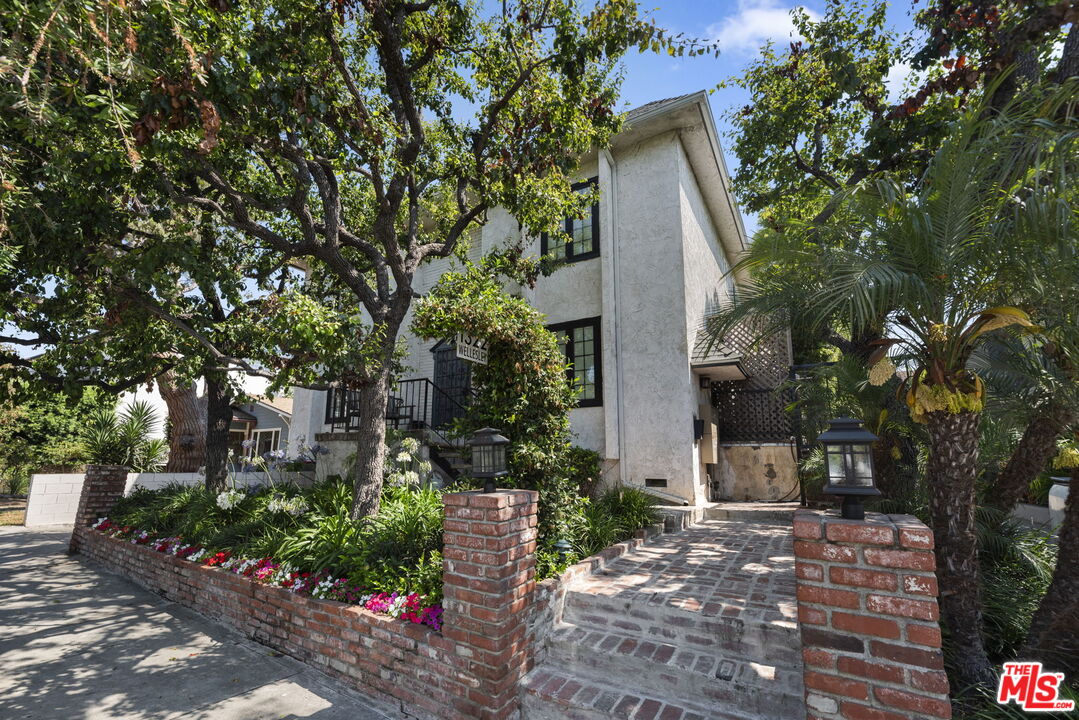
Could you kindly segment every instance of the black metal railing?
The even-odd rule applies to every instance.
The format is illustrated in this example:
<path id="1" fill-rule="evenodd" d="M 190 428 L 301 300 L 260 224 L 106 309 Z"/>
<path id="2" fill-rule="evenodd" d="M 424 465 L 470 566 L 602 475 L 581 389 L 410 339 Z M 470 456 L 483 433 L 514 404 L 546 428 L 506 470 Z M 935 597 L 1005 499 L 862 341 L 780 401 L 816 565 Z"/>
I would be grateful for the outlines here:
<path id="1" fill-rule="evenodd" d="M 411 431 L 427 429 L 441 431 L 455 419 L 464 416 L 471 397 L 470 393 L 459 399 L 444 391 L 426 377 L 399 381 L 394 387 L 387 401 L 386 422 L 388 427 L 396 430 Z M 359 391 L 343 389 L 332 389 L 328 392 L 325 422 L 330 425 L 333 432 L 348 432 L 356 430 L 361 412 L 361 400 Z"/>

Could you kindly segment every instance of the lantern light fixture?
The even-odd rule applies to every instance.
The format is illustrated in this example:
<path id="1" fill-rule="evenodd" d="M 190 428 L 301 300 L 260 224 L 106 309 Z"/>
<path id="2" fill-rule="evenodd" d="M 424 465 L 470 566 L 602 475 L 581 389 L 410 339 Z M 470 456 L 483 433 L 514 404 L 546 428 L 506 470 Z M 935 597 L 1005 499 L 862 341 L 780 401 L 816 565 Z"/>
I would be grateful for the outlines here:
<path id="1" fill-rule="evenodd" d="M 817 438 L 824 448 L 827 483 L 823 489 L 824 493 L 843 497 L 841 512 L 842 518 L 859 520 L 864 519 L 863 498 L 882 495 L 875 485 L 875 472 L 872 455 L 872 445 L 879 438 L 863 427 L 863 421 L 847 417 L 830 420 L 828 429 Z"/>
<path id="2" fill-rule="evenodd" d="M 472 454 L 472 476 L 484 480 L 484 492 L 489 493 L 496 492 L 496 479 L 508 475 L 506 467 L 506 449 L 511 440 L 501 435 L 497 429 L 487 427 L 477 430 L 469 441 Z"/>

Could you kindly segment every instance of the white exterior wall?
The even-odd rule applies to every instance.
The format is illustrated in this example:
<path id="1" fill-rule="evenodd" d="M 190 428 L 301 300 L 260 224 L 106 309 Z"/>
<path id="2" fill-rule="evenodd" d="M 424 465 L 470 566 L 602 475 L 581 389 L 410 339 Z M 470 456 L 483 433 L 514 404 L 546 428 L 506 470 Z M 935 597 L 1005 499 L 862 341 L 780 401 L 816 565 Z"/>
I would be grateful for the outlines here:
<path id="1" fill-rule="evenodd" d="M 668 132 L 616 155 L 618 193 L 614 207 L 618 238 L 618 319 L 621 343 L 622 449 L 622 481 L 631 485 L 646 485 L 646 479 L 666 480 L 666 490 L 694 503 L 696 497 L 692 432 L 692 410 L 686 410 L 689 387 L 689 344 L 687 340 L 679 190 L 680 150 L 676 134 Z"/>
<path id="2" fill-rule="evenodd" d="M 699 416 L 701 404 L 711 406 L 709 390 L 700 390 L 698 379 L 690 369 L 688 348 L 694 347 L 698 327 L 706 316 L 716 311 L 730 300 L 729 285 L 723 278 L 730 268 L 721 244 L 719 233 L 702 195 L 699 184 L 681 142 L 678 146 L 680 211 L 681 215 L 685 316 L 684 339 L 687 349 L 684 380 L 681 401 L 688 417 Z M 700 442 L 693 444 L 693 483 L 696 504 L 706 500 L 708 479 L 705 466 L 701 460 L 701 449 Z M 701 442 L 714 441 L 711 435 Z"/>
<path id="3" fill-rule="evenodd" d="M 32 474 L 28 497 L 24 525 L 28 527 L 33 526 L 61 524 L 72 524 L 76 516 L 84 477 L 83 473 L 67 473 L 63 474 Z"/>
<path id="4" fill-rule="evenodd" d="M 567 264 L 531 289 L 514 286 L 506 289 L 525 298 L 554 324 L 599 316 L 603 406 L 578 408 L 569 414 L 575 444 L 598 451 L 604 459 L 604 480 L 640 486 L 648 479 L 666 480 L 666 491 L 696 505 L 706 500 L 708 479 L 693 433 L 693 420 L 709 400 L 691 369 L 691 352 L 700 320 L 727 300 L 733 283 L 722 276 L 729 270 L 728 255 L 743 246 L 740 220 L 728 196 L 724 172 L 709 120 L 686 110 L 657 134 L 616 145 L 612 151 L 602 151 L 582 164 L 580 179 L 599 177 L 599 257 Z M 475 262 L 484 253 L 520 238 L 521 230 L 515 218 L 501 208 L 489 211 L 486 224 L 474 233 L 468 255 Z M 432 343 L 401 333 L 408 350 L 404 378 L 433 377 Z M 414 289 L 425 293 L 456 261 L 439 258 L 420 267 Z M 304 403 L 297 394 L 294 409 L 294 434 Z M 329 430 L 322 423 L 324 404 L 311 424 Z M 536 237 L 527 250 L 538 256 L 541 245 Z M 693 168 L 705 173 L 707 186 L 702 188 Z"/>

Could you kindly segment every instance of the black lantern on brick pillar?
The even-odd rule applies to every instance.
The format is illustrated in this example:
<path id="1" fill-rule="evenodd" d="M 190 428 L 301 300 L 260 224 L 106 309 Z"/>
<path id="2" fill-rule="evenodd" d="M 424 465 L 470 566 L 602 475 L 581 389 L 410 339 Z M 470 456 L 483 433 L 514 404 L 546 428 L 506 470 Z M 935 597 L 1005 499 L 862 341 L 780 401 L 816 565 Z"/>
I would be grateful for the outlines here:
<path id="1" fill-rule="evenodd" d="M 496 490 L 495 479 L 509 475 L 506 466 L 506 449 L 510 441 L 493 428 L 483 428 L 476 431 L 469 442 L 472 454 L 472 476 L 484 480 L 484 492 L 490 493 Z"/>
<path id="2" fill-rule="evenodd" d="M 860 520 L 864 518 L 863 498 L 881 495 L 875 484 L 875 476 L 872 455 L 872 445 L 879 438 L 864 428 L 862 421 L 851 418 L 839 418 L 829 421 L 829 428 L 817 438 L 824 448 L 827 477 L 827 485 L 822 489 L 824 493 L 843 497 L 841 513 L 843 518 Z"/>

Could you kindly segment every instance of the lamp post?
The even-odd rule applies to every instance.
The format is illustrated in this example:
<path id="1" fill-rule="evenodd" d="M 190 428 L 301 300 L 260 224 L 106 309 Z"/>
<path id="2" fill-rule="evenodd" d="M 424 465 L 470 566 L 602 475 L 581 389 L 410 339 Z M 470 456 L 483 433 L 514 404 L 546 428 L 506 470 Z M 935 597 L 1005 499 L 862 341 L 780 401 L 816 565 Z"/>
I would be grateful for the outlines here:
<path id="1" fill-rule="evenodd" d="M 850 418 L 837 418 L 829 422 L 829 428 L 817 438 L 824 448 L 826 464 L 827 483 L 822 492 L 843 497 L 841 512 L 842 518 L 859 520 L 864 519 L 863 498 L 881 495 L 875 484 L 875 474 L 872 456 L 872 445 L 878 437 L 865 429 L 861 420 Z"/>
<path id="2" fill-rule="evenodd" d="M 557 541 L 554 545 L 554 549 L 556 552 L 560 562 L 564 561 L 573 550 L 572 544 L 564 538 Z"/>
<path id="3" fill-rule="evenodd" d="M 484 493 L 496 492 L 496 478 L 504 477 L 509 474 L 506 469 L 506 447 L 510 443 L 509 439 L 499 434 L 499 430 L 492 428 L 483 428 L 476 431 L 468 443 L 472 451 L 472 477 L 484 479 Z"/>

